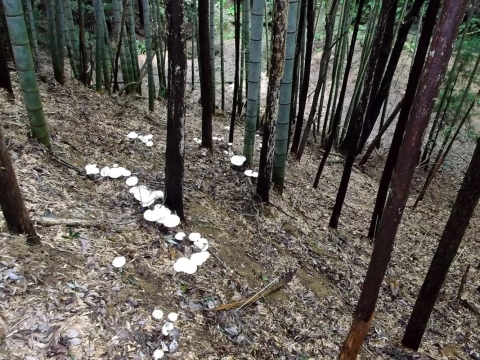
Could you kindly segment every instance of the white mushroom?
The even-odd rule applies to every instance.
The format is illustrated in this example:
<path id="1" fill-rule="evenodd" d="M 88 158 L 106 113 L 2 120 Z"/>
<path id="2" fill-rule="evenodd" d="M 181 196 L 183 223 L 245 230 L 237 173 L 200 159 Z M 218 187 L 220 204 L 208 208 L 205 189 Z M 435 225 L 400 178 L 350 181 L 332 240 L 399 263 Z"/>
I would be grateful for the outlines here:
<path id="1" fill-rule="evenodd" d="M 233 165 L 238 166 L 242 166 L 246 159 L 244 156 L 240 155 L 234 155 L 230 160 Z"/>
<path id="2" fill-rule="evenodd" d="M 253 172 L 253 170 L 245 170 L 244 174 L 249 177 L 251 177 Z"/>
<path id="3" fill-rule="evenodd" d="M 190 241 L 194 242 L 200 239 L 202 234 L 198 233 L 193 232 L 195 233 L 190 233 L 188 238 L 189 238 Z"/>
<path id="4" fill-rule="evenodd" d="M 115 164 L 114 167 L 110 169 L 109 173 L 109 177 L 112 178 L 118 178 L 122 176 L 130 176 L 131 174 L 132 173 L 125 168 L 123 167 L 115 167 Z"/>
<path id="5" fill-rule="evenodd" d="M 169 322 L 167 322 L 163 325 L 162 330 L 162 334 L 166 336 L 170 334 L 170 333 L 173 329 L 174 328 L 173 323 Z"/>
<path id="6" fill-rule="evenodd" d="M 107 167 L 103 167 L 100 171 L 100 175 L 103 177 L 105 177 L 109 176 L 110 171 L 110 167 L 106 166 Z"/>
<path id="7" fill-rule="evenodd" d="M 184 232 L 179 232 L 175 235 L 175 239 L 178 240 L 183 240 L 186 235 Z"/>
<path id="8" fill-rule="evenodd" d="M 138 138 L 139 135 L 135 132 L 130 132 L 127 136 L 128 139 L 134 139 Z"/>
<path id="9" fill-rule="evenodd" d="M 153 142 L 151 141 L 147 141 L 146 144 L 147 147 L 149 147 L 153 146 Z"/>
<path id="10" fill-rule="evenodd" d="M 92 175 L 97 174 L 101 171 L 98 169 L 96 164 L 89 164 L 85 166 L 85 170 L 87 175 Z"/>
<path id="11" fill-rule="evenodd" d="M 191 255 L 190 260 L 193 263 L 198 266 L 202 265 L 209 257 L 210 256 L 209 252 L 205 251 L 200 251 L 202 252 L 195 253 Z"/>
<path id="12" fill-rule="evenodd" d="M 179 225 L 181 221 L 179 217 L 178 216 L 174 214 L 171 214 L 163 218 L 162 223 L 164 226 L 169 228 L 178 226 Z"/>
<path id="13" fill-rule="evenodd" d="M 155 360 L 156 360 L 160 359 L 164 357 L 164 351 L 160 350 L 162 349 L 158 349 L 154 351 L 153 355 Z"/>
<path id="14" fill-rule="evenodd" d="M 126 263 L 126 258 L 123 256 L 119 256 L 121 257 L 116 257 L 112 262 L 112 266 L 116 267 L 114 268 L 119 268 L 123 267 Z"/>
<path id="15" fill-rule="evenodd" d="M 138 178 L 134 176 L 132 177 L 127 178 L 126 183 L 126 185 L 130 186 L 134 186 L 137 185 L 138 181 Z"/>
<path id="16" fill-rule="evenodd" d="M 175 263 L 173 267 L 176 272 L 183 272 L 189 274 L 193 274 L 195 273 L 197 269 L 197 265 L 194 263 L 189 259 L 185 257 L 180 257 Z"/>
<path id="17" fill-rule="evenodd" d="M 258 172 L 252 172 L 251 177 L 256 178 L 258 178 Z"/>
<path id="18" fill-rule="evenodd" d="M 197 239 L 199 240 L 194 241 L 194 246 L 200 250 L 201 251 L 206 251 L 208 248 L 208 240 L 204 238 Z"/>
<path id="19" fill-rule="evenodd" d="M 173 322 L 177 321 L 178 317 L 178 314 L 174 312 L 172 312 L 167 315 L 169 316 L 167 316 L 170 321 Z"/>
<path id="20" fill-rule="evenodd" d="M 163 317 L 163 311 L 158 309 L 155 309 L 152 313 L 152 317 L 158 320 L 162 319 Z"/>

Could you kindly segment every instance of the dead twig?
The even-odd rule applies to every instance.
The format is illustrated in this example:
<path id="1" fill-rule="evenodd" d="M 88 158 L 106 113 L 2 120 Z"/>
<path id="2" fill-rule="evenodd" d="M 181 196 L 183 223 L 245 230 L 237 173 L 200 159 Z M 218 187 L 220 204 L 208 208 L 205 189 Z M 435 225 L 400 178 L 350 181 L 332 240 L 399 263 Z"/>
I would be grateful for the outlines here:
<path id="1" fill-rule="evenodd" d="M 213 311 L 224 311 L 242 307 L 250 304 L 258 300 L 263 297 L 267 296 L 277 291 L 283 287 L 290 282 L 291 282 L 296 272 L 296 270 L 292 271 L 288 271 L 273 287 L 268 287 L 272 284 L 270 284 L 259 292 L 253 296 L 247 299 L 227 304 L 221 305 L 213 309 Z"/>
<path id="2" fill-rule="evenodd" d="M 102 222 L 94 220 L 78 219 L 64 219 L 56 218 L 38 217 L 34 217 L 33 220 L 39 225 L 45 226 L 49 226 L 64 225 L 70 227 L 103 227 L 105 224 Z"/>

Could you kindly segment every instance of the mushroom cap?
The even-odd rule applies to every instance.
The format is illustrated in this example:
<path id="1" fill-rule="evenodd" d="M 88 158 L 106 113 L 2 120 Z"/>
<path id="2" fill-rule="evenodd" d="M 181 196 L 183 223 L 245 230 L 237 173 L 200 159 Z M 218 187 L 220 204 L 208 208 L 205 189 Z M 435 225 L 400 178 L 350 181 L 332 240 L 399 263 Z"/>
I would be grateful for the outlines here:
<path id="1" fill-rule="evenodd" d="M 190 241 L 196 241 L 200 239 L 202 234 L 198 233 L 193 232 L 195 233 L 190 233 L 188 238 L 189 238 Z"/>
<path id="2" fill-rule="evenodd" d="M 134 186 L 137 185 L 138 181 L 138 178 L 134 176 L 127 178 L 126 183 L 126 185 L 130 186 Z"/>
<path id="3" fill-rule="evenodd" d="M 98 169 L 96 164 L 89 164 L 85 166 L 85 170 L 87 175 L 92 175 L 97 174 L 101 171 Z"/>
<path id="4" fill-rule="evenodd" d="M 186 235 L 184 232 L 179 232 L 175 235 L 175 239 L 178 240 L 183 240 Z"/>
<path id="5" fill-rule="evenodd" d="M 245 156 L 241 155 L 233 155 L 230 160 L 233 165 L 237 166 L 241 166 L 246 160 Z"/>
<path id="6" fill-rule="evenodd" d="M 110 171 L 110 167 L 106 166 L 104 167 L 100 170 L 100 174 L 102 177 L 106 177 L 109 176 Z"/>
<path id="7" fill-rule="evenodd" d="M 151 141 L 147 141 L 146 144 L 147 147 L 149 147 L 153 146 L 153 142 Z"/>
<path id="8" fill-rule="evenodd" d="M 192 262 L 196 265 L 199 266 L 203 264 L 209 257 L 210 256 L 209 252 L 205 251 L 200 251 L 202 252 L 195 253 L 191 255 L 190 260 Z"/>
<path id="9" fill-rule="evenodd" d="M 174 328 L 173 323 L 169 322 L 167 322 L 163 325 L 162 330 L 162 334 L 166 336 L 170 334 L 170 333 L 173 329 Z"/>
<path id="10" fill-rule="evenodd" d="M 258 178 L 258 172 L 252 172 L 251 177 Z"/>
<path id="11" fill-rule="evenodd" d="M 152 317 L 158 320 L 162 319 L 163 317 L 163 311 L 158 309 L 155 309 L 152 313 Z"/>
<path id="12" fill-rule="evenodd" d="M 200 250 L 201 251 L 205 251 L 207 250 L 209 245 L 208 244 L 208 240 L 204 238 L 197 239 L 199 240 L 194 241 L 194 246 Z"/>
<path id="13" fill-rule="evenodd" d="M 196 272 L 198 266 L 189 259 L 185 257 L 181 257 L 175 262 L 173 267 L 176 272 L 183 272 L 188 274 L 192 274 Z"/>
<path id="14" fill-rule="evenodd" d="M 177 321 L 178 317 L 178 314 L 174 312 L 172 312 L 167 315 L 169 316 L 167 316 L 170 321 L 173 322 Z"/>
<path id="15" fill-rule="evenodd" d="M 138 138 L 139 135 L 135 132 L 129 132 L 131 133 L 127 134 L 127 138 L 130 139 L 134 139 Z"/>
<path id="16" fill-rule="evenodd" d="M 109 177 L 112 178 L 118 178 L 122 176 L 130 176 L 131 174 L 132 173 L 125 168 L 123 167 L 114 167 L 110 169 L 109 173 Z"/>
<path id="17" fill-rule="evenodd" d="M 158 349 L 154 351 L 153 355 L 155 360 L 156 360 L 160 359 L 164 357 L 164 351 L 160 349 Z"/>
<path id="18" fill-rule="evenodd" d="M 179 217 L 178 216 L 174 214 L 170 214 L 163 218 L 162 223 L 165 227 L 175 227 L 179 225 L 181 221 Z"/>
<path id="19" fill-rule="evenodd" d="M 245 170 L 244 174 L 249 177 L 251 177 L 253 172 L 253 170 L 252 170 L 248 169 L 250 170 Z"/>
<path id="20" fill-rule="evenodd" d="M 112 262 L 112 266 L 116 267 L 114 268 L 119 268 L 123 267 L 126 263 L 126 258 L 123 256 L 119 256 L 121 257 L 116 257 Z"/>

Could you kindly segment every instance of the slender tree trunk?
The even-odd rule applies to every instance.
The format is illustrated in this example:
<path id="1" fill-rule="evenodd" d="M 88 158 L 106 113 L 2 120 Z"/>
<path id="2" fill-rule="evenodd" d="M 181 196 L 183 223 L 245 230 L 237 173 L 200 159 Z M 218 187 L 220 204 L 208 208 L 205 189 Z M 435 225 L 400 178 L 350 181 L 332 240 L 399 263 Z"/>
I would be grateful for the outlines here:
<path id="1" fill-rule="evenodd" d="M 211 74 L 211 83 L 210 90 L 212 94 L 211 96 L 212 108 L 211 106 L 212 115 L 215 111 L 216 101 L 216 93 L 215 60 L 215 0 L 209 0 L 210 10 L 209 33 L 210 38 L 209 45 L 209 50 Z M 203 32 L 203 29 L 200 24 L 200 26 Z"/>
<path id="2" fill-rule="evenodd" d="M 372 217 L 367 237 L 374 238 L 379 223 L 382 216 L 387 198 L 389 186 L 397 160 L 412 104 L 414 100 L 420 78 L 417 74 L 421 74 L 427 54 L 429 44 L 435 25 L 435 21 L 438 11 L 441 6 L 441 0 L 430 0 L 426 14 L 425 25 L 419 39 L 419 45 L 413 63 L 412 69 L 410 73 L 401 110 L 393 136 L 392 141 L 380 182 Z"/>
<path id="3" fill-rule="evenodd" d="M 290 114 L 289 131 L 287 145 L 287 149 L 290 143 L 290 142 L 293 125 L 296 123 L 297 99 L 298 89 L 300 81 L 299 71 L 301 54 L 302 46 L 304 40 L 303 36 L 305 25 L 305 19 L 307 0 L 300 0 L 299 6 L 300 10 L 298 16 L 297 34 L 295 56 L 293 68 L 293 78 L 291 96 L 291 101 Z"/>
<path id="4" fill-rule="evenodd" d="M 148 80 L 149 109 L 150 111 L 154 111 L 155 91 L 155 85 L 152 61 L 153 54 L 152 49 L 151 32 L 150 19 L 149 0 L 143 0 L 143 14 L 144 22 L 143 26 L 145 30 L 146 59 L 147 64 Z"/>
<path id="5" fill-rule="evenodd" d="M 0 127 L 0 187 L 3 191 L 0 191 L 0 205 L 9 230 L 18 234 L 26 234 L 28 243 L 34 245 L 40 244 L 40 240 L 31 221 L 19 187 L 17 181 L 13 167 L 7 151 L 1 126 Z"/>
<path id="6" fill-rule="evenodd" d="M 37 34 L 33 12 L 32 3 L 30 0 L 27 0 L 25 1 L 28 13 L 28 17 L 30 26 L 30 31 L 32 42 L 31 40 L 31 45 L 32 45 L 35 57 L 34 58 L 37 70 L 40 64 L 40 56 L 37 39 Z"/>
<path id="7" fill-rule="evenodd" d="M 13 94 L 13 91 L 11 83 L 10 74 L 8 67 L 8 65 L 2 37 L 1 32 L 0 35 L 0 88 L 6 89 L 9 93 Z"/>
<path id="8" fill-rule="evenodd" d="M 48 37 L 50 54 L 51 56 L 53 65 L 55 80 L 62 85 L 64 84 L 65 80 L 64 73 L 64 69 L 62 63 L 60 52 L 58 48 L 58 42 L 57 37 L 62 35 L 61 34 L 57 34 L 55 10 L 55 0 L 46 0 L 46 6 L 48 26 Z"/>
<path id="9" fill-rule="evenodd" d="M 262 147 L 260 157 L 259 173 L 257 183 L 257 194 L 264 203 L 269 204 L 269 197 L 270 183 L 272 172 L 276 122 L 278 111 L 278 101 L 281 81 L 284 67 L 285 55 L 285 44 L 288 2 L 284 0 L 275 0 L 274 5 L 274 15 L 272 23 L 272 45 L 271 62 L 266 106 L 265 121 L 263 128 L 263 136 Z"/>
<path id="10" fill-rule="evenodd" d="M 320 177 L 323 171 L 324 166 L 333 146 L 337 131 L 342 115 L 343 105 L 345 98 L 349 74 L 351 67 L 355 46 L 356 40 L 364 6 L 365 4 L 365 0 L 359 0 L 358 8 L 354 27 L 345 69 L 345 73 L 338 101 L 337 106 L 332 124 L 332 129 L 326 141 L 324 149 L 325 151 L 319 166 L 314 182 L 313 187 L 317 188 L 319 183 Z"/>
<path id="11" fill-rule="evenodd" d="M 356 359 L 370 326 L 379 292 L 391 256 L 396 235 L 408 197 L 413 176 L 420 154 L 422 138 L 428 123 L 441 82 L 446 71 L 461 20 L 467 5 L 468 0 L 445 0 L 420 80 L 417 93 L 412 104 L 409 121 L 401 147 L 390 190 L 390 195 L 385 209 L 385 213 L 381 220 L 375 241 L 372 255 L 354 317 L 353 323 L 339 356 L 340 360 Z M 472 183 L 478 185 L 480 179 L 477 174 Z M 473 202 L 472 196 L 469 203 Z"/>
<path id="12" fill-rule="evenodd" d="M 401 109 L 403 102 L 403 97 L 396 106 L 394 110 L 392 112 L 389 117 L 382 126 L 374 140 L 371 143 L 365 152 L 364 156 L 362 158 L 359 163 L 359 167 L 365 164 L 368 160 L 370 156 L 373 151 L 380 143 L 381 138 L 385 132 L 399 113 Z"/>
<path id="13" fill-rule="evenodd" d="M 141 28 L 144 29 L 145 27 L 145 6 L 143 2 L 143 0 L 138 0 L 137 2 L 138 6 L 140 23 Z M 148 19 L 147 20 L 148 22 Z"/>
<path id="14" fill-rule="evenodd" d="M 333 34 L 334 30 L 335 21 L 339 0 L 333 0 L 328 14 L 326 18 L 325 29 L 325 37 L 323 51 L 320 63 L 318 82 L 317 83 L 313 98 L 309 116 L 307 121 L 302 139 L 296 154 L 296 159 L 300 160 L 303 154 L 311 127 L 314 121 L 319 98 L 321 91 L 324 90 L 326 83 L 326 79 L 328 67 L 328 61 L 331 55 Z"/>
<path id="15" fill-rule="evenodd" d="M 95 10 L 95 71 L 96 91 L 101 93 L 103 92 L 102 81 L 103 54 L 104 48 L 104 34 L 103 23 L 102 18 L 103 6 L 102 0 L 94 0 Z"/>
<path id="16" fill-rule="evenodd" d="M 241 42 L 240 33 L 240 1 L 235 2 L 235 73 L 234 82 L 233 103 L 231 117 L 229 134 L 229 138 L 228 142 L 233 144 L 235 124 L 237 115 L 237 107 L 241 107 L 242 104 L 238 102 L 239 96 L 238 97 L 239 87 L 239 81 L 240 73 L 239 75 L 240 59 L 240 40 Z"/>
<path id="17" fill-rule="evenodd" d="M 343 173 L 329 225 L 331 228 L 337 228 L 343 205 L 347 191 L 352 169 L 357 153 L 357 148 L 359 139 L 365 120 L 365 113 L 367 109 L 369 96 L 371 91 L 375 91 L 377 70 L 383 73 L 383 69 L 377 69 L 378 62 L 381 61 L 380 68 L 386 60 L 380 58 L 381 53 L 389 47 L 384 45 L 383 41 L 391 41 L 391 38 L 385 39 L 384 35 L 390 32 L 387 28 L 388 21 L 394 22 L 396 6 L 397 0 L 383 0 L 380 14 L 367 67 L 365 85 L 364 83 L 363 94 L 356 111 L 356 115 L 351 120 L 354 124 L 350 146 L 346 160 Z M 388 26 L 391 27 L 393 33 L 393 24 Z M 390 17 L 393 11 L 393 19 Z"/>
<path id="18" fill-rule="evenodd" d="M 85 38 L 84 26 L 83 15 L 83 0 L 77 0 L 78 9 L 77 10 L 78 15 L 79 37 L 79 43 L 81 62 L 79 75 L 79 79 L 85 86 L 87 83 L 87 56 Z"/>
<path id="19" fill-rule="evenodd" d="M 202 145 L 211 150 L 213 146 L 212 133 L 212 115 L 214 111 L 212 97 L 212 73 L 214 69 L 211 68 L 210 55 L 209 17 L 209 7 L 208 0 L 198 0 L 198 7 L 199 37 L 200 57 L 200 73 L 202 113 Z"/>
<path id="20" fill-rule="evenodd" d="M 221 83 L 221 107 L 222 111 L 225 111 L 225 85 L 224 62 L 224 17 L 223 0 L 221 0 L 220 3 L 220 15 L 219 19 L 220 25 L 220 61 Z"/>
<path id="21" fill-rule="evenodd" d="M 294 135 L 292 140 L 291 153 L 297 153 L 303 126 L 306 103 L 308 94 L 308 90 L 310 81 L 311 63 L 313 49 L 315 16 L 314 7 L 314 0 L 307 0 L 307 26 L 305 56 L 305 65 L 303 75 L 303 80 L 301 86 L 298 107 L 298 112 Z"/>
<path id="22" fill-rule="evenodd" d="M 167 135 L 165 173 L 165 180 L 166 198 L 165 203 L 171 211 L 176 213 L 182 221 L 185 221 L 183 201 L 184 156 L 185 95 L 186 79 L 186 58 L 185 51 L 184 6 L 183 0 L 166 0 L 166 10 L 168 29 L 168 100 Z"/>
<path id="23" fill-rule="evenodd" d="M 414 1 L 408 13 L 400 27 L 398 33 L 397 38 L 394 45 L 379 88 L 377 92 L 373 94 L 374 98 L 370 98 L 369 103 L 371 103 L 371 109 L 367 114 L 366 120 L 369 125 L 363 129 L 359 146 L 359 152 L 363 148 L 370 135 L 374 125 L 380 113 L 382 107 L 388 95 L 388 90 L 390 87 L 393 78 L 410 29 L 412 24 L 418 17 L 421 8 L 425 1 L 426 0 L 414 0 Z"/>
<path id="24" fill-rule="evenodd" d="M 451 213 L 424 281 L 410 317 L 402 342 L 403 345 L 414 350 L 418 350 L 429 319 L 439 293 L 447 275 L 449 269 L 456 255 L 462 239 L 474 212 L 480 198 L 480 137 L 477 141 L 477 145 Z"/>

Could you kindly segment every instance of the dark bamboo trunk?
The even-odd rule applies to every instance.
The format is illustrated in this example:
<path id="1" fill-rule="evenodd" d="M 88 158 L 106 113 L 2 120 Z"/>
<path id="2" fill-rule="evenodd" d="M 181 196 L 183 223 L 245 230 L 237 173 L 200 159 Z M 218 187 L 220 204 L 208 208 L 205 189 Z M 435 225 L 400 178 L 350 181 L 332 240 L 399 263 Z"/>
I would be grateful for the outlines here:
<path id="1" fill-rule="evenodd" d="M 14 233 L 19 234 L 26 234 L 28 244 L 36 245 L 40 244 L 40 240 L 31 221 L 21 193 L 11 161 L 9 157 L 1 127 L 0 128 L 0 190 L 0 205 L 9 230 Z"/>
<path id="2" fill-rule="evenodd" d="M 390 195 L 375 239 L 373 251 L 358 303 L 355 311 L 353 323 L 339 356 L 339 360 L 349 360 L 356 359 L 370 326 L 378 296 L 393 249 L 395 237 L 407 202 L 414 173 L 420 154 L 422 139 L 430 117 L 438 91 L 446 71 L 461 20 L 468 0 L 445 0 L 440 15 L 420 80 L 417 93 L 413 101 L 410 114 L 410 120 L 407 126 L 390 188 Z M 430 0 L 429 7 L 440 7 L 440 2 Z"/>
<path id="3" fill-rule="evenodd" d="M 299 76 L 298 76 L 300 64 L 301 51 L 303 39 L 303 29 L 305 25 L 305 20 L 306 8 L 307 0 L 301 0 L 300 5 L 299 3 L 300 8 L 298 25 L 297 30 L 297 34 L 295 55 L 293 73 L 294 74 L 292 84 L 291 102 L 290 117 L 289 131 L 287 149 L 290 143 L 292 130 L 293 126 L 296 122 L 295 118 L 296 114 L 296 99 L 298 92 Z"/>
<path id="4" fill-rule="evenodd" d="M 200 72 L 202 115 L 202 146 L 203 146 L 211 150 L 213 146 L 212 133 L 212 116 L 214 109 L 213 110 L 212 93 L 212 72 L 210 60 L 210 46 L 209 23 L 209 0 L 198 0 L 198 7 L 199 38 L 200 62 Z"/>
<path id="5" fill-rule="evenodd" d="M 348 81 L 348 78 L 351 67 L 357 35 L 362 16 L 363 8 L 365 4 L 365 0 L 360 0 L 358 6 L 356 17 L 347 59 L 342 86 L 337 104 L 337 106 L 332 123 L 332 129 L 326 140 L 324 148 L 324 154 L 320 163 L 314 182 L 313 187 L 317 189 L 320 178 L 329 155 L 333 146 L 341 119 L 345 98 Z"/>
<path id="6" fill-rule="evenodd" d="M 138 0 L 137 2 L 138 6 L 139 16 L 141 28 L 144 29 L 145 23 L 144 15 L 143 2 L 142 0 Z"/>
<path id="7" fill-rule="evenodd" d="M 370 110 L 367 112 L 366 123 L 362 131 L 358 148 L 358 153 L 360 153 L 369 137 L 381 111 L 382 107 L 388 96 L 388 90 L 390 87 L 393 78 L 411 26 L 416 19 L 425 0 L 415 0 L 411 8 L 404 21 L 400 27 L 398 33 L 397 38 L 394 45 L 380 85 L 377 92 L 371 94 L 369 105 Z"/>
<path id="8" fill-rule="evenodd" d="M 0 33 L 0 88 L 6 89 L 9 93 L 13 94 L 13 91 L 11 83 L 10 74 L 8 67 L 8 65 L 1 32 Z"/>
<path id="9" fill-rule="evenodd" d="M 387 196 L 390 183 L 397 160 L 400 148 L 412 105 L 418 85 L 427 53 L 430 41 L 435 25 L 436 18 L 441 4 L 440 0 L 430 1 L 426 14 L 425 23 L 419 41 L 417 50 L 405 93 L 401 110 L 393 136 L 392 141 L 380 182 L 372 217 L 367 237 L 374 238 L 376 233 L 377 228 L 383 213 L 385 204 L 387 200 Z"/>
<path id="10" fill-rule="evenodd" d="M 310 80 L 311 64 L 312 55 L 313 49 L 315 17 L 314 4 L 314 0 L 307 0 L 307 30 L 306 37 L 305 60 L 303 78 L 298 104 L 298 111 L 296 125 L 291 147 L 291 152 L 294 153 L 297 151 L 300 141 L 303 126 L 305 110 L 308 93 L 309 84 Z"/>
<path id="11" fill-rule="evenodd" d="M 78 10 L 78 15 L 79 37 L 79 42 L 81 62 L 81 67 L 79 73 L 79 79 L 85 86 L 88 82 L 87 75 L 87 62 L 88 62 L 86 49 L 85 36 L 83 16 L 83 0 L 77 0 Z"/>
<path id="12" fill-rule="evenodd" d="M 269 199 L 270 181 L 272 174 L 276 124 L 277 117 L 278 113 L 280 85 L 283 73 L 285 58 L 285 42 L 287 22 L 287 17 L 288 1 L 282 0 L 275 0 L 274 5 L 274 16 L 272 24 L 272 40 L 271 44 L 272 48 L 271 59 L 271 63 L 266 104 L 265 121 L 263 128 L 263 132 L 262 147 L 260 156 L 259 173 L 257 184 L 257 194 L 264 203 L 269 204 Z"/>
<path id="13" fill-rule="evenodd" d="M 168 90 L 167 141 L 166 148 L 165 181 L 166 198 L 165 203 L 171 211 L 176 213 L 182 221 L 185 221 L 183 201 L 184 157 L 184 145 L 185 103 L 184 99 L 186 83 L 186 68 L 187 62 L 185 52 L 184 11 L 184 7 L 183 0 L 166 0 L 166 10 L 168 29 Z"/>
<path id="14" fill-rule="evenodd" d="M 234 84 L 233 101 L 231 117 L 230 123 L 229 138 L 228 142 L 233 144 L 234 135 L 234 131 L 237 113 L 238 109 L 237 108 L 241 107 L 241 102 L 239 102 L 239 94 L 240 60 L 240 40 L 241 42 L 240 33 L 240 1 L 235 2 L 235 69 Z"/>
<path id="15" fill-rule="evenodd" d="M 480 198 L 480 137 L 477 141 L 477 145 L 451 213 L 424 281 L 410 317 L 402 342 L 404 346 L 416 350 L 419 348 L 424 333 L 436 300 L 447 275 L 449 269 L 456 255 L 462 239 L 479 200 Z"/>
<path id="16" fill-rule="evenodd" d="M 342 176 L 331 218 L 329 224 L 330 227 L 337 228 L 343 205 L 347 191 L 350 178 L 357 151 L 357 147 L 360 134 L 364 125 L 366 110 L 370 91 L 374 91 L 377 70 L 377 66 L 381 54 L 385 51 L 385 47 L 382 41 L 385 41 L 384 34 L 388 33 L 387 29 L 387 21 L 391 19 L 392 6 L 394 7 L 393 16 L 395 19 L 396 0 L 383 0 L 382 6 L 367 66 L 366 75 L 363 91 L 355 116 L 351 119 L 350 123 L 354 123 L 351 141 Z"/>
<path id="17" fill-rule="evenodd" d="M 369 81 L 369 76 L 368 72 L 363 90 L 359 108 L 355 117 L 350 120 L 349 126 L 344 139 L 337 150 L 342 154 L 347 155 L 351 147 L 355 146 L 355 155 L 361 152 L 364 144 L 358 139 L 359 135 L 355 133 L 358 131 L 356 121 L 359 120 L 363 122 L 360 130 L 362 134 L 368 133 L 367 139 L 371 132 L 378 116 L 372 121 L 371 113 L 373 105 L 373 98 L 377 95 L 385 69 L 392 47 L 394 33 L 397 4 L 398 0 L 383 0 L 379 20 L 379 24 L 372 45 L 372 50 L 377 53 L 371 81 Z M 388 94 L 387 89 L 383 92 Z"/>

